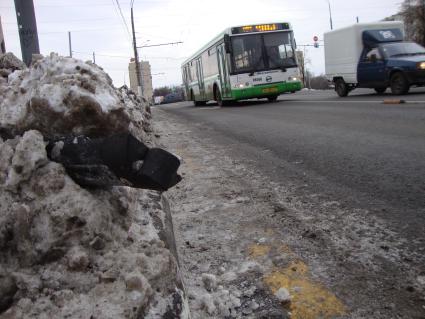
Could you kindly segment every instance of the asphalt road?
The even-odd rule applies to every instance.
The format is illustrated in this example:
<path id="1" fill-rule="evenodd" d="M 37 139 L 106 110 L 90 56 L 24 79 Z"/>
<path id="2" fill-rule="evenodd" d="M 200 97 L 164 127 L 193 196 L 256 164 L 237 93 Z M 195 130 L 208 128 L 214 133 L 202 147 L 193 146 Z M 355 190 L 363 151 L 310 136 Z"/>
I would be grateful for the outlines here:
<path id="1" fill-rule="evenodd" d="M 182 137 L 193 134 L 211 147 L 223 147 L 230 157 L 246 163 L 271 183 L 264 188 L 273 189 L 274 185 L 282 185 L 290 191 L 286 193 L 310 212 L 285 215 L 284 225 L 275 224 L 282 232 L 282 241 L 288 241 L 291 235 L 297 239 L 290 244 L 299 255 L 313 265 L 316 273 L 321 273 L 321 267 L 326 265 L 324 280 L 354 309 L 360 309 L 360 318 L 424 318 L 425 311 L 422 282 L 425 272 L 425 89 L 414 89 L 410 95 L 397 97 L 387 94 L 379 96 L 368 90 L 357 90 L 347 98 L 340 98 L 332 91 L 302 92 L 284 95 L 275 103 L 258 100 L 245 101 L 229 107 L 219 107 L 213 102 L 204 107 L 195 107 L 189 102 L 158 106 L 175 119 L 179 119 L 188 129 Z M 396 100 L 401 98 L 407 102 L 403 104 L 384 104 L 383 100 Z M 329 208 L 329 203 L 338 203 L 339 212 Z"/>
<path id="2" fill-rule="evenodd" d="M 259 168 L 273 180 L 290 182 L 302 186 L 302 193 L 320 193 L 343 202 L 348 206 L 366 208 L 386 219 L 395 229 L 416 240 L 425 233 L 425 89 L 417 88 L 407 96 L 396 97 L 389 94 L 377 95 L 370 90 L 356 90 L 348 98 L 340 98 L 332 91 L 301 92 L 281 96 L 278 102 L 272 104 L 262 100 L 244 101 L 230 107 L 219 107 L 212 102 L 205 107 L 195 107 L 187 102 L 159 106 L 164 109 L 197 124 L 210 137 L 215 137 L 219 143 L 233 143 L 234 151 L 255 160 Z M 383 104 L 383 100 L 403 98 L 407 104 Z"/>

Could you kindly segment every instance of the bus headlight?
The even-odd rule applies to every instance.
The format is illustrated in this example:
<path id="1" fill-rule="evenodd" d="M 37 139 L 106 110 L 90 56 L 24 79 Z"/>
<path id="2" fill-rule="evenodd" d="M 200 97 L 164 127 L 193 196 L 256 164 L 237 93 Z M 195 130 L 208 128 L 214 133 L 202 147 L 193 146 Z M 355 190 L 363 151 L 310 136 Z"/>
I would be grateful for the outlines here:
<path id="1" fill-rule="evenodd" d="M 296 77 L 288 77 L 288 81 L 298 81 L 300 80 Z"/>
<path id="2" fill-rule="evenodd" d="M 423 70 L 425 70 L 425 62 L 420 62 L 417 64 L 417 68 Z"/>

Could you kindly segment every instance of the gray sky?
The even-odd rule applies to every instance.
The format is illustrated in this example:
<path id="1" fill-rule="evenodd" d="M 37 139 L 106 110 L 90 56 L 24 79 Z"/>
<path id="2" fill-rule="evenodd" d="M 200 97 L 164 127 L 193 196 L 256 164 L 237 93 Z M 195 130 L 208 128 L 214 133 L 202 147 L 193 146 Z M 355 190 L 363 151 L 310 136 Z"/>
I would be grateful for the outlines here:
<path id="1" fill-rule="evenodd" d="M 298 44 L 312 44 L 315 35 L 322 39 L 324 33 L 330 29 L 329 23 L 328 0 L 215 0 L 211 1 L 197 0 L 134 0 L 134 10 L 138 45 L 183 41 L 183 44 L 153 48 L 144 48 L 139 50 L 140 57 L 151 62 L 154 87 L 181 83 L 180 63 L 225 28 L 235 25 L 269 22 L 288 22 L 292 23 Z M 128 62 L 132 54 L 131 39 L 117 7 L 117 0 L 34 0 L 38 28 L 41 53 L 57 52 L 62 55 L 68 55 L 68 31 L 72 31 L 72 46 L 75 57 L 87 60 L 92 59 L 92 52 L 96 51 L 96 62 L 108 72 L 117 87 L 128 81 Z M 330 0 L 334 25 L 337 28 L 353 24 L 358 16 L 361 22 L 370 22 L 380 20 L 397 12 L 402 0 L 358 0 L 354 1 L 340 0 Z M 0 0 L 0 12 L 5 35 L 6 49 L 21 57 L 14 4 L 14 0 Z M 311 62 L 307 67 L 316 74 L 324 73 L 324 48 L 308 48 L 307 55 Z M 130 0 L 118 0 L 130 32 Z"/>

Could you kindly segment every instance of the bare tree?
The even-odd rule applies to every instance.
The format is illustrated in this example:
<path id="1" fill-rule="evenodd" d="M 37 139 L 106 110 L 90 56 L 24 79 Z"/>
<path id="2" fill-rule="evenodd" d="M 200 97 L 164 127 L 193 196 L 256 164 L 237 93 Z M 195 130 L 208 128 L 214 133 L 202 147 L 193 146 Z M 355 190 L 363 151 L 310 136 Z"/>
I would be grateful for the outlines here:
<path id="1" fill-rule="evenodd" d="M 425 0 L 404 0 L 404 1 L 401 7 L 401 14 L 403 18 L 405 25 L 405 29 L 407 38 L 421 44 L 425 47 Z"/>
<path id="2" fill-rule="evenodd" d="M 298 63 L 299 70 L 300 72 L 301 80 L 303 83 L 304 87 L 308 87 L 308 81 L 307 83 L 308 76 L 306 73 L 306 71 L 307 65 L 311 63 L 311 60 L 307 57 L 305 55 L 305 49 L 303 53 L 303 51 L 298 50 L 296 52 Z"/>

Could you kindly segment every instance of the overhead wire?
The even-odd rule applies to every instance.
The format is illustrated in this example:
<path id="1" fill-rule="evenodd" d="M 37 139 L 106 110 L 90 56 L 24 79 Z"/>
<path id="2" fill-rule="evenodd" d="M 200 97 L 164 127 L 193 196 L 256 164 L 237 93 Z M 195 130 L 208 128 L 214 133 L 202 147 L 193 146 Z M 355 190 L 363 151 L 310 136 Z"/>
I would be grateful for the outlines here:
<path id="1" fill-rule="evenodd" d="M 117 55 L 113 55 L 100 53 L 96 53 L 96 56 L 108 57 L 113 58 L 117 58 L 128 59 L 133 57 L 131 56 Z M 151 59 L 155 59 L 174 60 L 180 60 L 187 59 L 187 57 L 157 57 L 159 56 L 151 57 L 147 56 L 144 58 Z M 88 55 L 92 55 L 92 53 L 88 52 L 76 51 L 72 51 L 78 54 Z"/>
<path id="2" fill-rule="evenodd" d="M 57 0 L 55 4 L 36 4 L 36 7 L 52 8 L 61 7 L 80 7 L 78 8 L 85 7 L 94 7 L 111 6 L 111 4 L 109 3 L 80 3 L 73 1 L 73 3 L 60 3 Z M 12 5 L 1 5 L 0 8 L 6 8 L 4 9 L 14 8 L 14 6 Z"/>
<path id="3" fill-rule="evenodd" d="M 131 33 L 130 33 L 128 25 L 122 12 L 121 6 L 120 5 L 119 0 L 115 0 L 117 6 L 119 10 L 119 14 L 121 17 L 127 31 L 127 33 L 130 39 L 131 39 Z M 114 0 L 111 1 L 114 2 Z"/>

